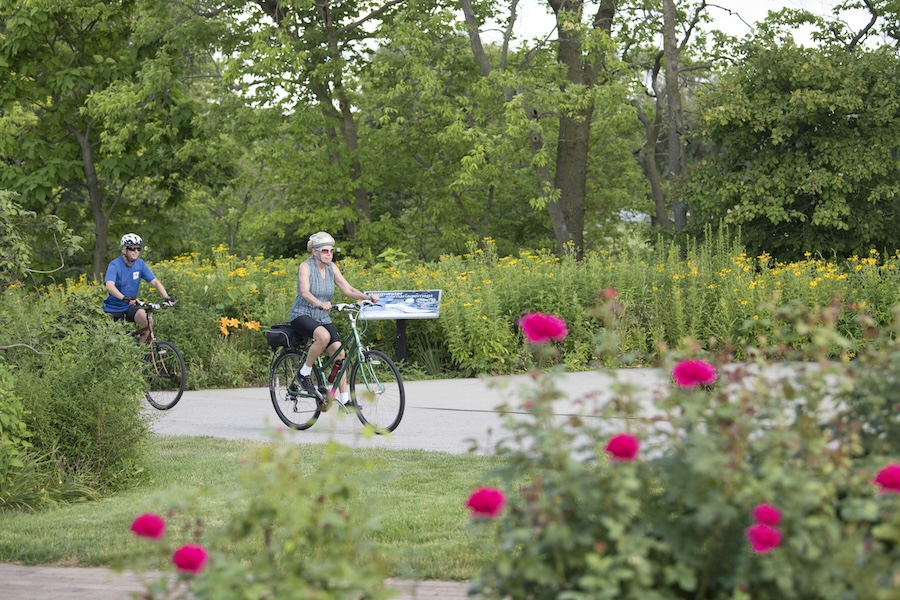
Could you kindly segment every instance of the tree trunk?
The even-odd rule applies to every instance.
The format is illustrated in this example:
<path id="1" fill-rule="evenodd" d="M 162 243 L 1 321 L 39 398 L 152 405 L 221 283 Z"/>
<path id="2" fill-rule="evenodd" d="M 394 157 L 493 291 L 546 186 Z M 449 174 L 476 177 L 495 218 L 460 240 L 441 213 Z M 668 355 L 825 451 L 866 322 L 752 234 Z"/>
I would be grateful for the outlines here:
<path id="1" fill-rule="evenodd" d="M 657 162 L 657 147 L 661 125 L 662 112 L 659 105 L 659 99 L 657 96 L 657 108 L 654 123 L 650 121 L 639 102 L 633 100 L 632 104 L 636 109 L 638 117 L 645 129 L 645 142 L 641 150 L 640 156 L 643 167 L 651 186 L 651 194 L 655 208 L 655 225 L 663 229 L 671 229 L 671 221 L 668 215 L 665 195 Z"/>
<path id="2" fill-rule="evenodd" d="M 76 138 L 81 151 L 86 188 L 88 192 L 90 209 L 94 223 L 95 242 L 93 256 L 93 276 L 95 281 L 102 282 L 108 260 L 107 247 L 110 213 L 104 210 L 103 203 L 103 197 L 94 163 L 90 138 L 91 128 L 88 124 L 83 132 L 71 125 L 64 126 Z"/>
<path id="3" fill-rule="evenodd" d="M 336 69 L 331 79 L 331 91 L 340 108 L 340 128 L 346 149 L 349 162 L 351 179 L 357 216 L 363 221 L 371 221 L 371 211 L 368 192 L 362 184 L 362 167 L 358 157 L 358 132 L 352 110 L 343 85 L 342 71 Z M 333 22 L 330 1 L 316 2 L 324 25 L 329 53 L 334 64 L 341 64 L 343 60 L 339 44 L 339 33 Z M 356 223 L 344 223 L 349 234 L 354 238 L 357 231 Z"/>
<path id="4" fill-rule="evenodd" d="M 552 180 L 549 168 L 535 166 L 535 172 L 542 190 L 546 190 L 555 200 L 548 201 L 546 205 L 559 252 L 566 252 L 571 243 L 578 259 L 583 256 L 584 228 L 586 200 L 587 170 L 593 114 L 593 103 L 574 113 L 561 115 L 560 119 L 555 174 Z M 566 66 L 568 83 L 591 88 L 597 85 L 597 73 L 603 66 L 606 57 L 601 54 L 585 56 L 581 36 L 577 32 L 563 31 L 560 12 L 575 13 L 580 19 L 583 12 L 583 0 L 547 0 L 557 17 L 557 28 L 559 32 L 557 62 Z M 489 75 L 492 69 L 483 49 L 478 30 L 478 22 L 471 0 L 459 0 L 465 18 L 472 51 L 483 76 Z M 617 10 L 618 0 L 602 0 L 591 26 L 596 30 L 610 34 L 613 20 Z M 530 144 L 534 153 L 543 149 L 543 139 L 536 127 L 531 134 Z M 523 97 L 522 106 L 529 121 L 538 118 Z M 518 0 L 512 0 L 511 10 L 514 15 Z M 504 40 L 504 50 L 511 31 L 507 30 Z"/>
<path id="5" fill-rule="evenodd" d="M 672 188 L 672 200 L 674 224 L 676 230 L 683 230 L 686 225 L 686 206 L 680 196 L 678 182 L 687 169 L 682 144 L 682 133 L 684 129 L 684 123 L 678 75 L 678 66 L 679 50 L 677 46 L 675 32 L 676 20 L 674 0 L 663 0 L 664 30 L 663 34 L 667 106 L 668 110 L 668 168 L 674 182 Z"/>
<path id="6" fill-rule="evenodd" d="M 556 211 L 550 203 L 548 207 L 559 247 L 562 252 L 568 244 L 574 245 L 576 257 L 580 259 L 583 255 L 585 204 L 588 161 L 593 114 L 593 102 L 575 113 L 561 115 L 559 129 L 554 186 L 559 192 L 560 211 Z M 548 0 L 557 18 L 558 38 L 557 61 L 566 67 L 566 78 L 569 83 L 589 89 L 598 85 L 598 75 L 604 67 L 606 57 L 602 52 L 585 56 L 582 37 L 577 32 L 564 27 L 566 13 L 577 15 L 579 23 L 583 10 L 582 0 Z M 618 0 L 601 0 L 591 26 L 596 30 L 610 34 L 613 20 L 617 10 Z M 555 222 L 561 217 L 563 222 Z"/>

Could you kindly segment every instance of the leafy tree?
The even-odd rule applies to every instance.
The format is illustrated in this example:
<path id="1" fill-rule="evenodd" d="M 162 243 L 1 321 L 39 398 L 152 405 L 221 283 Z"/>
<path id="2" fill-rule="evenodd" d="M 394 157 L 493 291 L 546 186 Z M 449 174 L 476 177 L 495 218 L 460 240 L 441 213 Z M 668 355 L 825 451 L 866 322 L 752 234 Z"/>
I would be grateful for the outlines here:
<path id="1" fill-rule="evenodd" d="M 698 85 L 697 74 L 709 71 L 713 62 L 704 59 L 708 37 L 700 28 L 710 20 L 706 1 L 676 3 L 670 0 L 632 7 L 632 18 L 623 19 L 617 30 L 623 61 L 633 66 L 641 77 L 641 95 L 635 95 L 631 100 L 644 131 L 644 139 L 639 158 L 650 186 L 655 212 L 654 224 L 661 229 L 684 229 L 687 219 L 687 204 L 679 195 L 679 181 L 684 174 L 691 156 L 685 141 L 693 126 L 689 108 L 693 91 Z"/>
<path id="2" fill-rule="evenodd" d="M 389 0 L 372 4 L 354 1 L 342 3 L 309 1 L 279 2 L 264 0 L 238 0 L 222 5 L 221 12 L 231 26 L 230 33 L 222 38 L 222 50 L 231 60 L 226 76 L 257 106 L 278 106 L 293 120 L 294 134 L 303 131 L 302 137 L 294 138 L 295 173 L 302 173 L 304 181 L 296 182 L 291 198 L 296 203 L 292 209 L 302 208 L 321 229 L 336 221 L 350 238 L 355 238 L 359 229 L 358 223 L 372 221 L 371 199 L 366 184 L 364 165 L 360 159 L 360 142 L 357 119 L 354 109 L 358 104 L 352 78 L 363 65 L 362 51 L 379 37 L 384 24 L 392 19 L 404 4 L 404 0 Z"/>
<path id="3" fill-rule="evenodd" d="M 14 199 L 14 193 L 0 189 L 0 286 L 4 287 L 23 282 L 29 275 L 35 277 L 57 271 L 64 267 L 68 259 L 80 249 L 81 238 L 74 235 L 65 223 L 53 215 L 40 216 L 33 212 L 25 210 Z M 41 252 L 34 247 L 38 235 L 52 242 L 51 251 Z M 54 264 L 45 264 L 43 269 L 39 265 L 46 262 L 48 255 L 53 255 L 58 262 Z"/>
<path id="4" fill-rule="evenodd" d="M 497 94 L 505 99 L 505 109 L 502 137 L 509 136 L 530 153 L 530 167 L 541 194 L 532 198 L 532 204 L 547 209 L 557 249 L 563 253 L 571 243 L 579 257 L 588 244 L 596 223 L 608 224 L 617 220 L 616 212 L 624 204 L 634 204 L 635 181 L 629 177 L 635 167 L 631 154 L 637 143 L 632 125 L 624 127 L 625 117 L 633 123 L 633 113 L 625 101 L 631 85 L 621 75 L 622 65 L 615 60 L 611 34 L 620 3 L 601 1 L 592 15 L 582 2 L 557 2 L 550 0 L 548 4 L 556 19 L 556 39 L 535 40 L 512 51 L 514 40 L 511 24 L 516 20 L 517 1 L 511 2 L 499 53 L 490 51 L 482 40 L 481 29 L 488 18 L 496 18 L 490 7 L 462 2 L 471 49 L 486 85 L 493 85 Z M 592 198 L 592 192 L 602 191 L 608 192 Z M 629 158 L 623 161 L 623 150 Z"/>
<path id="5" fill-rule="evenodd" d="M 719 146 L 716 154 L 694 165 L 686 189 L 695 210 L 694 227 L 720 220 L 742 226 L 744 241 L 752 252 L 767 251 L 781 259 L 796 259 L 806 252 L 844 256 L 873 248 L 895 248 L 900 229 L 900 117 L 896 82 L 900 67 L 900 59 L 892 49 L 833 44 L 821 49 L 799 47 L 774 27 L 763 29 L 761 37 L 745 41 L 739 48 L 740 61 L 724 73 L 720 83 L 701 96 L 701 138 Z"/>
<path id="6" fill-rule="evenodd" d="M 65 215 L 71 223 L 90 213 L 94 235 L 93 272 L 99 276 L 106 262 L 110 221 L 115 211 L 131 202 L 136 189 L 153 189 L 153 196 L 169 200 L 176 199 L 195 159 L 184 149 L 192 136 L 192 119 L 195 108 L 180 77 L 187 73 L 196 55 L 185 46 L 197 33 L 179 28 L 174 4 L 125 0 L 98 2 L 83 0 L 0 0 L 0 128 L 6 135 L 0 136 L 0 185 L 21 193 L 27 208 Z"/>

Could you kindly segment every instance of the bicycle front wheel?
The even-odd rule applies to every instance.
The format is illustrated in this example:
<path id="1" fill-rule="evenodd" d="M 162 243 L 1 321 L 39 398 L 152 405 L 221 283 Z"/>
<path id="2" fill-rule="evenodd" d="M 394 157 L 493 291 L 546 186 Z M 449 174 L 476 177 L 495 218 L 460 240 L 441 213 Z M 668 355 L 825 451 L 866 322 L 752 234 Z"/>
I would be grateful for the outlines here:
<path id="1" fill-rule="evenodd" d="M 321 410 L 319 402 L 301 388 L 297 379 L 300 369 L 305 364 L 306 354 L 295 351 L 286 351 L 276 358 L 270 373 L 270 393 L 272 402 L 276 412 L 283 423 L 292 429 L 303 430 L 307 429 L 313 425 L 319 417 Z M 317 384 L 321 385 L 320 376 L 316 368 L 314 378 Z"/>
<path id="2" fill-rule="evenodd" d="M 145 395 L 149 403 L 158 410 L 167 410 L 176 405 L 181 398 L 186 386 L 186 371 L 183 356 L 173 343 L 162 341 L 151 342 L 150 351 L 145 358 L 148 363 L 148 386 L 145 391 Z"/>
<path id="3" fill-rule="evenodd" d="M 401 421 L 405 407 L 405 390 L 399 370 L 388 356 L 378 350 L 370 350 L 363 353 L 362 362 L 355 362 L 352 368 L 349 381 L 351 398 L 356 406 L 358 417 L 362 423 L 373 425 L 376 433 L 385 433 L 394 431 Z"/>

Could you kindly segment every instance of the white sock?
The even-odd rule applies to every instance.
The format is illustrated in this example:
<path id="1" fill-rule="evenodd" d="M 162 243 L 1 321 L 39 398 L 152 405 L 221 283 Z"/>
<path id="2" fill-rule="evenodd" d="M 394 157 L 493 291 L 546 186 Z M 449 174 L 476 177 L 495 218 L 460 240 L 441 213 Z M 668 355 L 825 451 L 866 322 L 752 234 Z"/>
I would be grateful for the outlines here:
<path id="1" fill-rule="evenodd" d="M 341 402 L 345 404 L 345 403 L 349 402 L 350 398 L 350 396 L 349 392 L 341 392 L 340 394 L 340 398 Z"/>
<path id="2" fill-rule="evenodd" d="M 300 375 L 303 376 L 307 376 L 311 373 L 312 369 L 312 367 L 305 364 L 304 365 L 300 370 Z"/>

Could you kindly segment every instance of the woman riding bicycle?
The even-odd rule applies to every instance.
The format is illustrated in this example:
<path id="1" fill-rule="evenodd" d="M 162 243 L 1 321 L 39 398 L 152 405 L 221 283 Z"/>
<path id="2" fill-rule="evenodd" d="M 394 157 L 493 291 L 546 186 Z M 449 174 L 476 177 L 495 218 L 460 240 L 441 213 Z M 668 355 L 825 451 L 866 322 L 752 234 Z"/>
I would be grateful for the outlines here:
<path id="1" fill-rule="evenodd" d="M 120 241 L 122 255 L 109 263 L 105 278 L 105 285 L 110 294 L 103 303 L 103 310 L 117 320 L 124 318 L 130 322 L 135 322 L 143 328 L 147 327 L 149 319 L 147 312 L 137 304 L 137 300 L 142 279 L 151 283 L 168 304 L 173 305 L 175 300 L 169 296 L 165 288 L 149 267 L 139 256 L 142 249 L 142 239 L 137 234 L 129 233 L 123 236 Z M 145 344 L 150 334 L 148 330 L 140 335 L 140 342 Z"/>
<path id="2" fill-rule="evenodd" d="M 311 235 L 306 246 L 312 256 L 298 266 L 297 295 L 290 313 L 291 328 L 300 335 L 314 340 L 307 353 L 305 364 L 300 371 L 299 383 L 307 391 L 324 400 L 309 377 L 316 359 L 327 349 L 331 355 L 340 347 L 340 337 L 330 317 L 335 284 L 348 298 L 378 302 L 377 294 L 367 295 L 349 284 L 333 261 L 335 241 L 331 235 L 323 231 Z M 341 404 L 347 404 L 350 399 L 346 378 L 342 376 L 339 386 Z"/>

